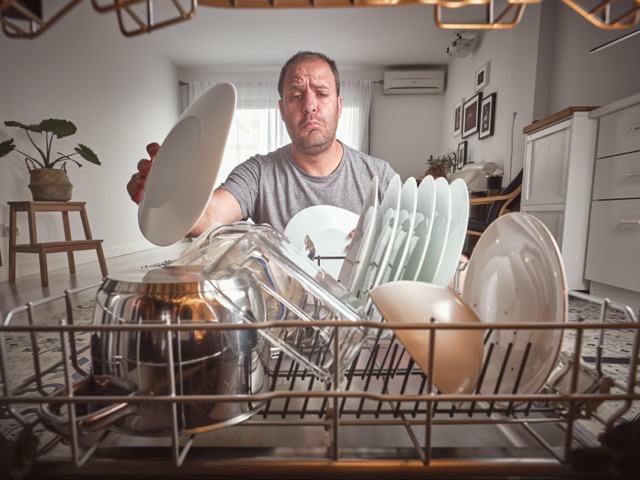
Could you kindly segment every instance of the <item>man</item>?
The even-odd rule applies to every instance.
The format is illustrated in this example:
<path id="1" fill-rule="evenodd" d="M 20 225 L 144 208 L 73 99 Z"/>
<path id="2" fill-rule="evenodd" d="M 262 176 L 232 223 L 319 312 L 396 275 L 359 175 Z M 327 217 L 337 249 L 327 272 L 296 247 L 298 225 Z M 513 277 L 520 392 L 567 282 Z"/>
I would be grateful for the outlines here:
<path id="1" fill-rule="evenodd" d="M 215 223 L 227 224 L 250 218 L 256 223 L 267 223 L 282 233 L 293 216 L 305 209 L 315 205 L 332 205 L 359 214 L 372 176 L 378 176 L 380 197 L 385 190 L 394 174 L 393 169 L 385 162 L 352 149 L 336 139 L 336 132 L 342 109 L 339 74 L 335 62 L 322 54 L 314 52 L 298 52 L 282 67 L 278 84 L 280 113 L 291 139 L 291 143 L 266 155 L 255 155 L 236 167 L 222 185 L 215 190 L 205 211 L 189 235 L 197 236 Z M 133 175 L 127 186 L 129 194 L 136 203 L 140 201 L 146 178 L 151 166 L 150 160 L 141 160 L 138 164 L 138 172 Z M 146 147 L 150 157 L 154 158 L 159 148 L 158 143 Z"/>

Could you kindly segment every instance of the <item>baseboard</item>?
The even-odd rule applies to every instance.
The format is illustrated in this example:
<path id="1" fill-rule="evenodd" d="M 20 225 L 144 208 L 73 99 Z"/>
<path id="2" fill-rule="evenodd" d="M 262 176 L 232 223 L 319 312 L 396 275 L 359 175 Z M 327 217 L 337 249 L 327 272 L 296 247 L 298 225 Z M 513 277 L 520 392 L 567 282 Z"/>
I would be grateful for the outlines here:
<path id="1" fill-rule="evenodd" d="M 168 260 L 176 258 L 180 251 L 186 247 L 186 244 L 191 240 L 185 239 L 185 240 L 169 247 L 158 247 L 146 242 L 103 249 L 105 257 L 108 266 L 110 258 L 137 253 L 153 249 L 163 248 L 167 249 Z M 40 269 L 38 256 L 34 254 L 26 254 L 20 253 L 18 256 L 16 271 L 16 277 L 20 278 L 32 275 L 40 275 Z M 58 269 L 66 269 L 68 266 L 66 252 L 47 255 L 48 270 L 51 271 Z M 88 263 L 97 262 L 97 256 L 95 250 L 74 252 L 74 257 L 76 266 Z M 9 271 L 8 258 L 4 265 L 0 267 L 0 282 L 8 281 Z"/>

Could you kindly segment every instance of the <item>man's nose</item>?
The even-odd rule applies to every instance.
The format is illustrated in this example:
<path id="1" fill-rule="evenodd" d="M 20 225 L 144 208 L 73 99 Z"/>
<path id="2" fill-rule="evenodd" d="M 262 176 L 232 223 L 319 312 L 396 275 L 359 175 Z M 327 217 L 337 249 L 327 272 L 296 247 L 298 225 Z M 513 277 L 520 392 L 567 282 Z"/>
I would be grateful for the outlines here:
<path id="1" fill-rule="evenodd" d="M 308 93 L 305 97 L 304 108 L 305 113 L 313 113 L 317 111 L 317 101 L 316 97 L 312 93 Z"/>

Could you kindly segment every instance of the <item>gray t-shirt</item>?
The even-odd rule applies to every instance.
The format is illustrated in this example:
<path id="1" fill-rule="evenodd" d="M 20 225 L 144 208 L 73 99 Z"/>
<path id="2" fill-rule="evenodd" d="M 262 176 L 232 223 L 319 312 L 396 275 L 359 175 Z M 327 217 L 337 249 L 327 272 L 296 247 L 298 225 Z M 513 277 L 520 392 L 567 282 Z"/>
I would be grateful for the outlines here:
<path id="1" fill-rule="evenodd" d="M 378 178 L 378 195 L 380 200 L 395 172 L 387 162 L 362 153 L 343 144 L 344 150 L 341 162 L 334 172 L 324 178 L 308 175 L 297 166 L 291 156 L 288 145 L 266 155 L 255 155 L 237 166 L 220 187 L 230 192 L 239 203 L 245 219 L 251 218 L 255 223 L 267 223 L 282 233 L 294 215 L 304 209 L 316 205 L 331 205 L 360 214 L 371 179 L 375 176 Z"/>

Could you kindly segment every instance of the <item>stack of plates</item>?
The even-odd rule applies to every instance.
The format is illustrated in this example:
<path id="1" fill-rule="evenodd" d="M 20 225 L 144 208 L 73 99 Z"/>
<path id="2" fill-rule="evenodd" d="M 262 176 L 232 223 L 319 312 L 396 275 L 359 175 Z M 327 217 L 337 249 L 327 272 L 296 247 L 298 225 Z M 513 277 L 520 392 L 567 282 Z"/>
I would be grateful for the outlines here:
<path id="1" fill-rule="evenodd" d="M 390 183 L 379 205 L 377 201 L 377 179 L 373 180 L 363 207 L 354 236 L 341 269 L 338 279 L 360 298 L 367 299 L 369 291 L 384 283 L 401 280 L 415 280 L 445 286 L 449 285 L 457 267 L 465 239 L 469 212 L 469 197 L 465 182 L 459 178 L 450 184 L 443 178 L 426 177 L 418 187 L 414 178 L 410 178 L 403 184 L 397 174 Z"/>

